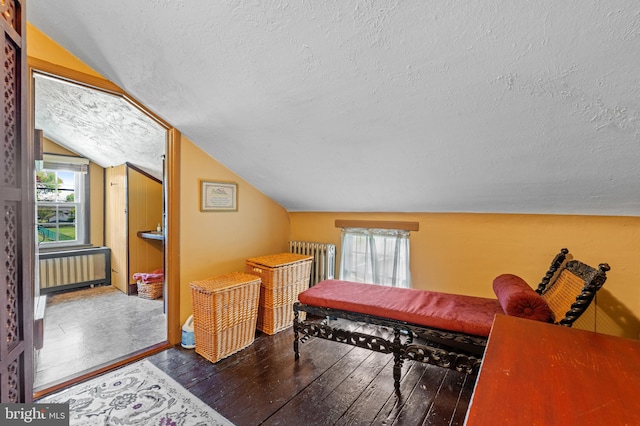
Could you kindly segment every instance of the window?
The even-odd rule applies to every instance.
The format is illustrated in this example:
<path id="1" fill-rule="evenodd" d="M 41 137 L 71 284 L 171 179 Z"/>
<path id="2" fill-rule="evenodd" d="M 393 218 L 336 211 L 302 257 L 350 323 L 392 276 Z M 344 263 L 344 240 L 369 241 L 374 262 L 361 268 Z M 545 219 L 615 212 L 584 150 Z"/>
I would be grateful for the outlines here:
<path id="1" fill-rule="evenodd" d="M 63 246 L 85 244 L 87 235 L 86 229 L 88 209 L 85 203 L 87 193 L 88 169 L 89 160 L 83 158 L 46 154 L 36 174 L 37 235 L 39 244 L 43 246 Z"/>
<path id="2" fill-rule="evenodd" d="M 364 282 L 397 287 L 411 287 L 409 259 L 409 231 L 400 229 L 342 228 L 341 260 L 340 265 L 340 279 L 348 281 Z"/>

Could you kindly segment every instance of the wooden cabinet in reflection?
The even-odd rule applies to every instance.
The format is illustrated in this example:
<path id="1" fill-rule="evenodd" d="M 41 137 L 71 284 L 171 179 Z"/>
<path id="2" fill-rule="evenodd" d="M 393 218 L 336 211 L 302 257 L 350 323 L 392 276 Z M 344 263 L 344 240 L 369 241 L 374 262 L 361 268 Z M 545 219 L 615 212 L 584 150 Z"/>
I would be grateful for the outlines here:
<path id="1" fill-rule="evenodd" d="M 147 272 L 163 267 L 163 255 L 164 245 L 162 239 L 154 239 L 140 238 L 137 232 L 145 230 L 156 230 L 158 224 L 162 223 L 163 200 L 162 182 L 129 164 L 105 168 L 106 184 L 105 196 L 106 200 L 106 218 L 105 235 L 106 245 L 111 248 L 112 258 L 112 284 L 120 290 L 127 294 L 136 294 L 136 283 L 131 276 L 137 272 Z"/>

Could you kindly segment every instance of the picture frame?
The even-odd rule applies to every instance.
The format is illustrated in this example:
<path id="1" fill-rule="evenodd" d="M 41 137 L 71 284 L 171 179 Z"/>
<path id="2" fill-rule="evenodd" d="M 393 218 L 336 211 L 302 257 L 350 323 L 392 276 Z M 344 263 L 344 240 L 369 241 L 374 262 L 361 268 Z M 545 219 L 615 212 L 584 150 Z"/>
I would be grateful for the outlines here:
<path id="1" fill-rule="evenodd" d="M 215 181 L 201 180 L 200 197 L 200 208 L 202 212 L 225 211 L 237 211 L 238 209 L 237 195 L 238 191 L 238 187 L 237 183 L 233 182 Z"/>

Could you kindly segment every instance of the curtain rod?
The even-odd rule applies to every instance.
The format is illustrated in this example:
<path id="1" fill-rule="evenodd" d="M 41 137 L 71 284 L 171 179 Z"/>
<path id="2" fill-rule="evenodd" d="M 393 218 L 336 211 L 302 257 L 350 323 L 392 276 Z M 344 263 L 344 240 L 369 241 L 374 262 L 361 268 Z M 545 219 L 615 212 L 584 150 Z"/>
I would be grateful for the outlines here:
<path id="1" fill-rule="evenodd" d="M 397 221 L 382 221 L 360 220 L 343 220 L 335 219 L 335 227 L 342 228 L 362 228 L 373 229 L 371 228 L 380 229 L 397 229 L 411 231 L 419 231 L 419 222 Z"/>

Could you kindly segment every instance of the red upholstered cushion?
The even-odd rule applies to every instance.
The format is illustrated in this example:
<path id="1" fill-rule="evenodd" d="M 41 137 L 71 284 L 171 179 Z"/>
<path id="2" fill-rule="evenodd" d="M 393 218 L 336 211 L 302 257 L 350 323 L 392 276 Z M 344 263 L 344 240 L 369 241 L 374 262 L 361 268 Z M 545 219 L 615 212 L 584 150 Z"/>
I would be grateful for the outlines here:
<path id="1" fill-rule="evenodd" d="M 554 314 L 544 299 L 539 295 L 522 279 L 516 275 L 508 274 L 504 274 L 495 278 L 493 284 L 494 291 L 504 311 L 508 315 L 515 316 L 543 322 L 554 322 Z"/>
<path id="2" fill-rule="evenodd" d="M 299 294 L 298 300 L 304 304 L 331 308 L 383 317 L 436 328 L 481 336 L 488 336 L 496 313 L 504 313 L 498 300 L 485 298 L 411 289 L 399 288 L 335 280 L 326 280 Z"/>

